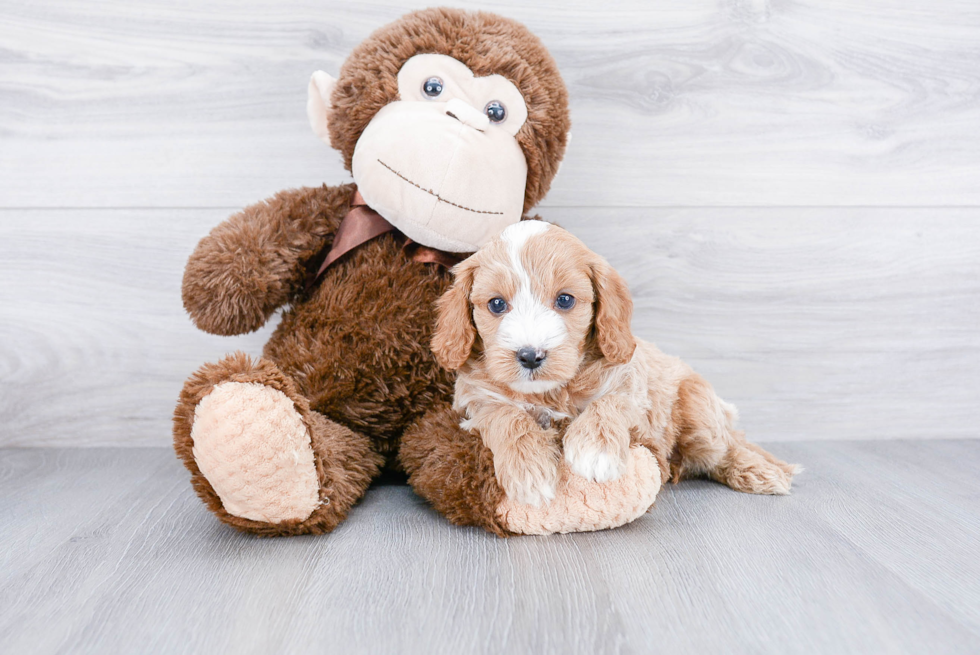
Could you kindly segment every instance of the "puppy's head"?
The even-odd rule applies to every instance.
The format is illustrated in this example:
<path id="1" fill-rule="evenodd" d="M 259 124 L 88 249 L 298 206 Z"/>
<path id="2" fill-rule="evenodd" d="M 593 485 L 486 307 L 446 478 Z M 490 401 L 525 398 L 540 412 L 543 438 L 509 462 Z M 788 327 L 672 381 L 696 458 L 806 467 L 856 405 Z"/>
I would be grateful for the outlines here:
<path id="1" fill-rule="evenodd" d="M 454 269 L 455 283 L 438 302 L 438 318 L 432 348 L 440 364 L 451 371 L 459 368 L 472 357 L 479 357 L 488 374 L 496 382 L 521 393 L 540 393 L 561 387 L 573 377 L 590 349 L 613 363 L 627 363 L 636 346 L 630 330 L 632 303 L 625 281 L 605 261 L 567 231 L 542 221 L 523 221 L 510 227 Z"/>

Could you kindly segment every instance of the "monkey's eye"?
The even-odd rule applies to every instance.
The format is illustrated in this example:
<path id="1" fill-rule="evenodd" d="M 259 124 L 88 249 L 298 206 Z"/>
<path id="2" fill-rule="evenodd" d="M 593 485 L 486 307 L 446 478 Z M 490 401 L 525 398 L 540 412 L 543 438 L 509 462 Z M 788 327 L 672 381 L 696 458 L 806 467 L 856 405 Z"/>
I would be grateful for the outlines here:
<path id="1" fill-rule="evenodd" d="M 508 304 L 502 297 L 495 297 L 488 302 L 488 308 L 491 313 L 496 314 L 503 314 L 509 309 Z"/>
<path id="2" fill-rule="evenodd" d="M 422 90 L 425 95 L 430 98 L 438 97 L 442 93 L 444 86 L 443 80 L 438 77 L 434 76 L 427 79 L 422 86 Z"/>
<path id="3" fill-rule="evenodd" d="M 483 111 L 493 123 L 501 123 L 506 117 L 506 107 L 500 102 L 495 100 L 488 103 Z"/>
<path id="4" fill-rule="evenodd" d="M 571 309 L 575 304 L 575 298 L 568 294 L 561 294 L 556 298 L 555 305 L 558 309 L 565 310 Z"/>

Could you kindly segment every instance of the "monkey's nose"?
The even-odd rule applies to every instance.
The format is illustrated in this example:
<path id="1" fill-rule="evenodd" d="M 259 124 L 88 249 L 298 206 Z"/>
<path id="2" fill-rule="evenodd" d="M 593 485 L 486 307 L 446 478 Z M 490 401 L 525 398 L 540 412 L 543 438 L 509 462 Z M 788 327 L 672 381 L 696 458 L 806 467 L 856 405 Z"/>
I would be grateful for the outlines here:
<path id="1" fill-rule="evenodd" d="M 446 105 L 446 114 L 458 120 L 468 126 L 481 131 L 485 130 L 489 125 L 489 117 L 461 99 L 455 98 L 448 101 Z"/>
<path id="2" fill-rule="evenodd" d="M 517 352 L 517 358 L 523 368 L 533 370 L 541 366 L 547 355 L 548 354 L 544 351 L 530 347 L 522 347 Z"/>

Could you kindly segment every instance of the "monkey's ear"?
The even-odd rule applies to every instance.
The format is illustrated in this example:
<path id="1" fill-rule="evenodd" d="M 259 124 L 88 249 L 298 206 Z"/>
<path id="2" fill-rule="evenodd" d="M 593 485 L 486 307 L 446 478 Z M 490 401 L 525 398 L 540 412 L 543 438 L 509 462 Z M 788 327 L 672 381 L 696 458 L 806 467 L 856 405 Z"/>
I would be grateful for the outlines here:
<path id="1" fill-rule="evenodd" d="M 330 97 L 337 80 L 323 71 L 316 71 L 311 77 L 308 88 L 307 114 L 313 131 L 318 137 L 329 145 L 330 141 L 328 126 L 328 116 L 331 106 Z"/>

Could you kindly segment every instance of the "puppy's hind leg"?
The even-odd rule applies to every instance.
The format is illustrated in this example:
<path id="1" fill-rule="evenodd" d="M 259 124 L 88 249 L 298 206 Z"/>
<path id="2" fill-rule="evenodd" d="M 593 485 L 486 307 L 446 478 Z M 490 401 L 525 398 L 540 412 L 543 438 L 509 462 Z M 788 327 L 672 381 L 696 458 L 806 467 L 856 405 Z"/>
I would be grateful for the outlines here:
<path id="1" fill-rule="evenodd" d="M 711 478 L 736 490 L 748 493 L 784 495 L 789 494 L 793 475 L 798 471 L 799 467 L 782 462 L 759 447 L 745 442 L 741 432 L 735 432 L 737 440 L 730 448 L 717 467 L 708 473 Z"/>
<path id="2" fill-rule="evenodd" d="M 758 446 L 747 442 L 742 431 L 733 429 L 738 415 L 734 407 L 719 398 L 708 383 L 701 376 L 693 375 L 681 382 L 672 416 L 676 430 L 677 440 L 672 460 L 675 481 L 682 477 L 705 475 L 736 490 L 748 493 L 785 495 L 789 493 L 793 476 L 800 468 L 783 462 Z"/>

